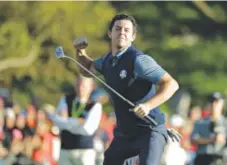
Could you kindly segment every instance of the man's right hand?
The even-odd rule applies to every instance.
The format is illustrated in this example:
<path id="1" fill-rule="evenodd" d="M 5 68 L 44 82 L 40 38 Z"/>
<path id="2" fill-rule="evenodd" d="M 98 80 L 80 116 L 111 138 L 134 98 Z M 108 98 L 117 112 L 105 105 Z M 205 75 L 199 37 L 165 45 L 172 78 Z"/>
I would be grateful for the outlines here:
<path id="1" fill-rule="evenodd" d="M 92 66 L 93 60 L 88 56 L 86 52 L 86 47 L 87 49 L 88 43 L 86 37 L 81 37 L 73 41 L 73 45 L 76 50 L 76 57 L 79 63 L 92 72 L 94 72 L 94 70 Z M 80 68 L 80 72 L 83 76 L 87 77 L 91 77 L 91 75 L 84 70 L 85 69 Z"/>
<path id="2" fill-rule="evenodd" d="M 81 37 L 79 38 L 78 38 L 75 40 L 73 42 L 74 47 L 78 50 L 82 50 L 86 48 L 87 48 L 88 44 L 88 42 L 86 38 L 87 37 Z"/>
<path id="3" fill-rule="evenodd" d="M 78 59 L 79 57 L 79 61 L 82 56 L 87 56 L 86 49 L 88 45 L 88 43 L 86 37 L 81 37 L 79 38 L 78 38 L 73 41 L 73 45 L 76 50 L 76 55 Z"/>

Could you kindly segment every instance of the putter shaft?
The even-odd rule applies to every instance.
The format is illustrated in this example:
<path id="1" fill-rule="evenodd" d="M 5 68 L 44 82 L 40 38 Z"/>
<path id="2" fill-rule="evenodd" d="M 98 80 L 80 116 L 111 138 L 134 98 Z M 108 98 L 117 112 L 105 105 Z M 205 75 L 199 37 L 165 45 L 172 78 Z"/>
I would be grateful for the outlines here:
<path id="1" fill-rule="evenodd" d="M 115 94 L 123 100 L 133 107 L 135 107 L 135 104 L 129 100 L 124 97 L 111 87 L 102 80 L 99 78 L 93 73 L 77 61 L 74 59 L 68 56 L 65 55 L 60 58 L 66 58 L 70 59 L 76 63 L 82 68 L 95 78 L 99 81 L 109 89 Z M 143 118 L 141 119 L 143 119 L 147 122 L 155 126 L 157 125 L 157 122 L 152 118 L 148 115 Z"/>

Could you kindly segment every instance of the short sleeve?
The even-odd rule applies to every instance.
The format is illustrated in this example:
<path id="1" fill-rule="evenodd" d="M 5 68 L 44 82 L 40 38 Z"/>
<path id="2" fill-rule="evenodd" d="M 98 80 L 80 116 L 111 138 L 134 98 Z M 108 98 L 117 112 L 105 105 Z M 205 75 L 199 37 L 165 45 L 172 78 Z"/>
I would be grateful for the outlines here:
<path id="1" fill-rule="evenodd" d="M 106 57 L 107 56 L 102 56 L 104 57 L 101 57 L 93 61 L 94 68 L 100 73 L 103 74 L 102 68 L 103 70 L 103 64 Z"/>
<path id="2" fill-rule="evenodd" d="M 136 76 L 137 77 L 141 77 L 139 78 L 145 79 L 152 82 L 152 83 L 156 84 L 162 77 L 166 72 L 153 58 L 147 55 L 141 55 L 136 57 L 134 68 L 134 72 Z"/>

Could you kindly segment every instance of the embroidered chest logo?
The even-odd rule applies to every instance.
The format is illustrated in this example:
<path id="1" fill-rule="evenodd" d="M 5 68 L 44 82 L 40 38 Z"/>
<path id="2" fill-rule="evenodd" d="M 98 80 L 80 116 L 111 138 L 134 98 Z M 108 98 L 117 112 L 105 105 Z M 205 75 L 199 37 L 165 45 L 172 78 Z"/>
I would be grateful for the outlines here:
<path id="1" fill-rule="evenodd" d="M 122 79 L 124 79 L 127 75 L 127 74 L 126 70 L 122 70 L 120 73 L 121 80 Z"/>

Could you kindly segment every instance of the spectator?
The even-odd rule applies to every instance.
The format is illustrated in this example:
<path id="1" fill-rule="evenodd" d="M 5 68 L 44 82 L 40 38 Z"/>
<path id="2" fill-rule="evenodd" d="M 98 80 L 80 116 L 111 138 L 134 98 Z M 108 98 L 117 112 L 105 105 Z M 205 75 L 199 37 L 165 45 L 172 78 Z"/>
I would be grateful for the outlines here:
<path id="1" fill-rule="evenodd" d="M 24 138 L 28 136 L 32 136 L 33 134 L 33 133 L 28 127 L 26 124 L 26 114 L 24 112 L 20 112 L 17 117 L 16 120 L 16 128 L 20 130 L 22 133 Z"/>
<path id="2" fill-rule="evenodd" d="M 55 165 L 56 163 L 53 156 L 53 150 L 52 152 L 53 146 L 53 140 L 54 136 L 51 132 L 51 124 L 47 119 L 46 121 L 40 122 L 37 127 L 37 131 L 36 136 L 34 141 L 34 145 L 38 140 L 37 144 L 38 144 L 34 152 L 33 153 L 33 160 L 42 164 L 47 163 L 50 165 Z"/>
<path id="3" fill-rule="evenodd" d="M 44 108 L 45 110 L 46 106 L 50 106 L 52 105 L 45 104 L 43 108 L 42 106 L 42 108 L 38 110 L 37 115 L 37 121 L 40 122 L 45 122 L 48 118 L 46 114 Z"/>
<path id="4" fill-rule="evenodd" d="M 216 161 L 222 158 L 221 152 L 226 143 L 225 124 L 226 121 L 222 113 L 224 105 L 224 101 L 221 94 L 219 93 L 213 93 L 210 98 L 210 106 L 211 111 L 210 116 L 204 118 L 196 122 L 192 133 L 192 143 L 197 144 L 198 146 L 197 154 L 195 160 L 195 165 L 210 165 Z"/>
<path id="5" fill-rule="evenodd" d="M 76 84 L 76 93 L 64 96 L 60 101 L 58 109 L 58 113 L 65 117 L 64 118 L 57 115 L 49 111 L 49 116 L 58 127 L 62 130 L 61 135 L 61 148 L 59 164 L 70 165 L 74 164 L 87 165 L 95 165 L 95 153 L 93 141 L 93 136 L 98 127 L 101 117 L 102 111 L 102 107 L 100 103 L 95 102 L 91 102 L 90 97 L 91 94 L 94 89 L 94 83 L 93 79 L 83 78 L 84 77 L 79 77 Z"/>
<path id="6" fill-rule="evenodd" d="M 16 118 L 15 114 L 13 110 L 9 108 L 7 108 L 6 111 L 5 118 L 4 133 L 3 145 L 9 150 L 10 150 L 12 139 L 13 141 L 13 131 L 15 128 L 15 122 Z"/>
<path id="7" fill-rule="evenodd" d="M 34 106 L 33 105 L 29 105 L 26 110 L 26 125 L 30 131 L 32 135 L 34 135 L 36 131 L 37 117 L 36 110 Z"/>
<path id="8" fill-rule="evenodd" d="M 0 164 L 4 164 L 4 160 L 7 156 L 8 155 L 8 151 L 6 147 L 4 146 L 3 145 L 3 141 L 5 136 L 4 133 L 4 116 L 0 116 Z"/>
<path id="9" fill-rule="evenodd" d="M 13 106 L 12 107 L 16 115 L 17 115 L 21 112 L 21 108 L 20 104 L 16 101 L 13 101 Z"/>
<path id="10" fill-rule="evenodd" d="M 25 147 L 23 141 L 16 139 L 14 139 L 11 146 L 11 151 L 9 155 L 6 160 L 6 164 L 9 165 L 7 164 L 14 165 L 37 165 L 34 161 L 25 155 L 24 152 Z"/>
<path id="11" fill-rule="evenodd" d="M 191 135 L 194 124 L 197 120 L 201 119 L 202 114 L 201 111 L 201 107 L 197 106 L 194 106 L 189 112 L 188 117 L 185 123 L 184 128 L 182 131 L 182 136 L 183 136 L 181 141 L 182 143 L 182 147 L 186 150 L 187 154 L 187 165 L 194 165 L 194 160 L 196 156 L 197 146 L 196 144 L 192 144 L 191 141 Z"/>
<path id="12" fill-rule="evenodd" d="M 0 117 L 4 116 L 4 110 L 5 112 L 4 108 L 5 110 L 5 105 L 4 98 L 2 97 L 0 97 Z"/>
<path id="13" fill-rule="evenodd" d="M 165 153 L 163 157 L 165 159 L 163 160 L 165 165 L 185 165 L 187 158 L 186 152 L 178 142 L 173 141 L 169 139 L 167 147 L 165 149 Z M 183 127 L 185 123 L 185 121 L 180 115 L 176 114 L 170 117 L 170 126 L 180 133 L 182 132 Z"/>

